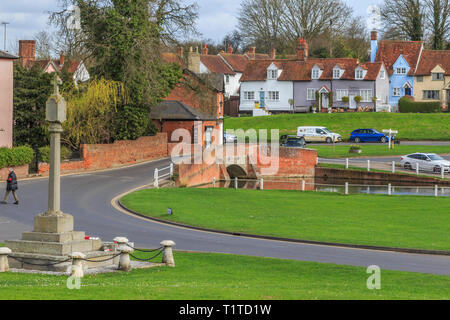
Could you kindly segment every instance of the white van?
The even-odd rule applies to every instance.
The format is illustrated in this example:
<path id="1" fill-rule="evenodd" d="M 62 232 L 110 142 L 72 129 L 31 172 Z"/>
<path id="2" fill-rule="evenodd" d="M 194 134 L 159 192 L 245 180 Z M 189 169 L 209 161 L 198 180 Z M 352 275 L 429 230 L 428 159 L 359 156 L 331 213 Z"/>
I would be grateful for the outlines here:
<path id="1" fill-rule="evenodd" d="M 297 132 L 297 137 L 304 137 L 306 142 L 325 142 L 330 143 L 337 142 L 341 142 L 343 138 L 339 134 L 331 132 L 330 130 L 325 127 L 309 126 L 302 127 L 298 127 Z"/>

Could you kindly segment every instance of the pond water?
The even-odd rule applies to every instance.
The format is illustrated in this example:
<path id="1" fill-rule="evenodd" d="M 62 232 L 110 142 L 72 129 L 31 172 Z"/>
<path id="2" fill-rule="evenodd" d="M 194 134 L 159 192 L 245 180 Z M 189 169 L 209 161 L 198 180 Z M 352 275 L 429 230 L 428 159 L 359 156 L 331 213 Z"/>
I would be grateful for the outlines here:
<path id="1" fill-rule="evenodd" d="M 435 186 L 431 184 L 415 184 L 410 182 L 404 183 L 400 182 L 357 180 L 348 181 L 348 194 L 389 194 L 389 182 L 391 185 L 391 195 L 408 195 L 431 196 L 435 196 Z M 319 179 L 306 179 L 304 185 L 301 179 L 271 180 L 265 179 L 263 182 L 263 188 L 266 190 L 299 190 L 325 192 L 330 192 L 345 193 L 345 181 L 341 180 Z M 237 188 L 244 189 L 260 189 L 262 183 L 258 180 L 246 180 L 242 179 L 237 181 Z M 438 186 L 438 196 L 450 197 L 450 186 Z M 228 188 L 235 188 L 235 181 L 222 181 L 216 183 L 215 187 Z"/>

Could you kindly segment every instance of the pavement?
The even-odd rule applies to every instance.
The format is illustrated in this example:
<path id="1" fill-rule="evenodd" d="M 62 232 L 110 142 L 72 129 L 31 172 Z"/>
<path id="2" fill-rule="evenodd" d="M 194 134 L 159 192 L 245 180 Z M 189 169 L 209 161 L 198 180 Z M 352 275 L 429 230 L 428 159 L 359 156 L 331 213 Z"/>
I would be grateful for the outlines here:
<path id="1" fill-rule="evenodd" d="M 112 170 L 76 175 L 63 176 L 61 180 L 62 190 L 62 210 L 75 216 L 75 230 L 86 231 L 87 235 L 100 237 L 105 241 L 110 241 L 117 236 L 125 236 L 138 247 L 147 248 L 157 248 L 162 240 L 170 239 L 176 242 L 176 250 L 224 253 L 330 263 L 365 267 L 377 265 L 384 269 L 397 270 L 446 275 L 450 275 L 450 256 L 442 256 L 401 253 L 294 243 L 241 237 L 192 230 L 153 222 L 135 217 L 116 210 L 112 203 L 112 199 L 130 190 L 152 182 L 154 169 L 169 165 L 169 159 Z M 18 239 L 23 231 L 31 231 L 33 227 L 33 219 L 35 215 L 46 211 L 48 179 L 35 179 L 36 180 L 19 181 L 19 191 L 20 205 L 0 205 L 0 241 Z M 213 210 L 213 206 L 205 199 L 203 204 Z M 4 188 L 4 183 L 0 183 L 0 190 Z"/>

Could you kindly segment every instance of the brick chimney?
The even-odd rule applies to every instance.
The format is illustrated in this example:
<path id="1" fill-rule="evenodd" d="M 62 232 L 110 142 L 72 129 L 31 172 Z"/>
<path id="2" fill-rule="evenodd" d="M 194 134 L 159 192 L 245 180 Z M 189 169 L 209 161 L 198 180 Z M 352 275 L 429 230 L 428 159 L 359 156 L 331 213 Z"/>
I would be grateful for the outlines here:
<path id="1" fill-rule="evenodd" d="M 229 44 L 227 51 L 227 53 L 232 54 L 234 50 L 232 44 Z"/>
<path id="2" fill-rule="evenodd" d="M 377 31 L 375 30 L 371 32 L 371 40 L 375 40 L 376 42 L 377 38 Z"/>
<path id="3" fill-rule="evenodd" d="M 180 47 L 178 47 L 177 53 L 179 57 L 184 57 L 184 49 L 181 45 Z"/>
<path id="4" fill-rule="evenodd" d="M 59 64 L 61 68 L 63 66 L 65 61 L 65 57 L 64 53 L 61 53 L 60 55 Z"/>
<path id="5" fill-rule="evenodd" d="M 34 40 L 19 40 L 19 54 L 20 60 L 23 66 L 27 66 L 30 62 L 34 62 L 35 61 L 35 57 L 36 41 Z"/>
<path id="6" fill-rule="evenodd" d="M 270 54 L 270 58 L 274 60 L 275 58 L 276 60 L 276 49 L 274 48 L 272 48 Z"/>
<path id="7" fill-rule="evenodd" d="M 205 44 L 203 49 L 202 50 L 202 54 L 204 55 L 208 55 L 209 49 L 208 51 L 207 44 Z"/>
<path id="8" fill-rule="evenodd" d="M 371 46 L 370 61 L 374 63 L 377 55 L 378 47 L 377 34 L 377 30 L 376 32 L 375 30 L 371 32 Z"/>
<path id="9" fill-rule="evenodd" d="M 195 52 L 194 52 L 192 47 L 189 48 L 188 57 L 188 69 L 193 72 L 196 73 L 200 73 L 200 55 L 198 51 L 198 48 L 196 48 Z"/>
<path id="10" fill-rule="evenodd" d="M 255 59 L 255 57 L 256 47 L 250 47 L 248 53 L 248 54 L 250 58 L 251 59 Z"/>
<path id="11" fill-rule="evenodd" d="M 299 40 L 299 44 L 297 52 L 297 60 L 302 61 L 306 61 L 308 57 L 309 52 L 309 48 L 306 40 L 305 40 L 301 38 Z"/>

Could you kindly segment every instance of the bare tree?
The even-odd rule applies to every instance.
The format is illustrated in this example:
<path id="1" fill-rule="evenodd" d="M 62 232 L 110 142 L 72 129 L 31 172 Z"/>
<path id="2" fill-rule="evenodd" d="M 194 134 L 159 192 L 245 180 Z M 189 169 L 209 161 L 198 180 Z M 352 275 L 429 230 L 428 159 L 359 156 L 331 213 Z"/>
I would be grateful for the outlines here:
<path id="1" fill-rule="evenodd" d="M 381 15 L 384 21 L 385 37 L 394 38 L 407 39 L 413 41 L 419 41 L 423 39 L 424 33 L 423 27 L 424 23 L 424 7 L 421 0 L 385 0 L 381 10 Z"/>
<path id="2" fill-rule="evenodd" d="M 432 38 L 432 49 L 437 50 L 441 50 L 445 48 L 445 44 L 448 40 L 449 35 L 450 31 L 450 4 L 449 0 L 425 0 L 426 13 L 425 15 L 426 19 L 425 19 Z"/>
<path id="3" fill-rule="evenodd" d="M 35 34 L 34 38 L 36 41 L 36 57 L 39 59 L 49 59 L 51 58 L 53 53 L 54 53 L 54 49 L 53 36 L 48 32 L 44 30 Z"/>

